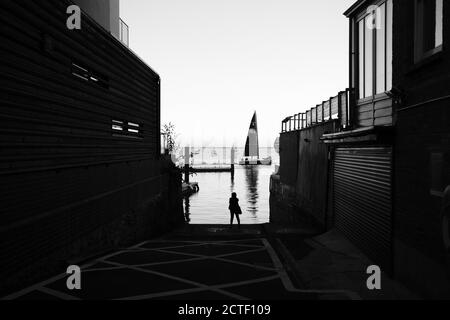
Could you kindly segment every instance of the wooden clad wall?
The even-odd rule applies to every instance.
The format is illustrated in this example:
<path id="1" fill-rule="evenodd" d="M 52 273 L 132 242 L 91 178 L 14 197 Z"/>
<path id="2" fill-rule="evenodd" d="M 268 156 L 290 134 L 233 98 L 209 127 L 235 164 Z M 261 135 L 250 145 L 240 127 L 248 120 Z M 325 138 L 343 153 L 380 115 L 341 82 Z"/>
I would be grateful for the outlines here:
<path id="1" fill-rule="evenodd" d="M 364 102 L 360 100 L 357 104 L 353 113 L 354 117 L 353 123 L 356 128 L 360 127 L 379 126 L 391 126 L 394 124 L 393 119 L 393 104 L 392 99 L 388 98 L 389 99 L 384 98 L 382 99 L 377 99 Z"/>
<path id="2" fill-rule="evenodd" d="M 0 48 L 1 52 L 0 107 L 0 244 L 0 276 L 13 272 L 16 268 L 64 247 L 80 237 L 111 221 L 125 212 L 134 210 L 167 187 L 167 177 L 160 176 L 159 162 L 160 144 L 160 77 L 110 34 L 86 16 L 82 16 L 82 29 L 71 31 L 66 28 L 68 0 L 35 0 L 19 1 L 1 0 L 0 5 Z M 113 120 L 122 122 L 122 131 L 112 129 Z"/>
<path id="3" fill-rule="evenodd" d="M 443 51 L 416 64 L 415 57 L 414 21 L 414 2 L 407 0 L 396 0 L 394 6 L 394 85 L 402 90 L 404 97 L 401 104 L 396 109 L 396 128 L 394 158 L 394 202 L 395 270 L 396 276 L 406 283 L 414 284 L 414 288 L 428 299 L 448 299 L 450 295 L 450 252 L 445 246 L 443 239 L 443 230 L 445 226 L 443 215 L 443 192 L 450 183 L 450 55 L 448 48 L 450 41 L 450 1 L 444 0 L 443 39 Z M 416 274 L 427 275 L 417 278 Z"/>

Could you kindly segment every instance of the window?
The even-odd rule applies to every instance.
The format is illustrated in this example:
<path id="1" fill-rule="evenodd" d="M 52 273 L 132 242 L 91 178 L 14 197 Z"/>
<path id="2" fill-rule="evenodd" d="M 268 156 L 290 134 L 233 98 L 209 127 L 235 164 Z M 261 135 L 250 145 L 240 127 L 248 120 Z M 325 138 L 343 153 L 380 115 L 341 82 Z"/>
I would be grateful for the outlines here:
<path id="1" fill-rule="evenodd" d="M 117 131 L 122 132 L 124 129 L 124 125 L 123 121 L 116 120 L 112 120 L 112 129 L 113 131 Z"/>
<path id="2" fill-rule="evenodd" d="M 95 84 L 104 88 L 108 88 L 109 86 L 109 82 L 108 78 L 92 70 L 86 66 L 78 62 L 72 62 L 72 75 L 77 78 L 83 80 L 83 81 Z"/>
<path id="3" fill-rule="evenodd" d="M 419 62 L 423 59 L 428 57 L 439 51 L 442 47 L 443 41 L 443 0 L 416 0 L 415 7 L 415 62 Z"/>
<path id="4" fill-rule="evenodd" d="M 112 121 L 112 125 L 111 130 L 112 128 L 113 135 L 124 137 L 142 137 L 142 126 L 139 124 L 131 122 L 119 120 L 114 120 L 114 118 Z"/>
<path id="5" fill-rule="evenodd" d="M 358 63 L 359 73 L 358 77 L 359 87 L 359 98 L 361 99 L 373 96 L 391 90 L 392 86 L 392 35 L 393 13 L 393 4 L 392 0 L 388 0 L 379 5 L 369 7 L 366 14 L 357 21 L 358 43 L 358 49 L 359 59 Z"/>
<path id="6" fill-rule="evenodd" d="M 139 134 L 140 132 L 140 125 L 138 124 L 133 123 L 129 122 L 128 125 L 128 132 L 134 134 Z"/>

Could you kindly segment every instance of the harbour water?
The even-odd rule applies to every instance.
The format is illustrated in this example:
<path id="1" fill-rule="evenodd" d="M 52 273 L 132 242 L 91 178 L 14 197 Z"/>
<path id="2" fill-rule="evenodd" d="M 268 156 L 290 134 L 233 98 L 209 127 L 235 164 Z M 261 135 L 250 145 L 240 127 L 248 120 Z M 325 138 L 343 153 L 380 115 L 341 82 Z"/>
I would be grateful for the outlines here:
<path id="1" fill-rule="evenodd" d="M 243 213 L 240 217 L 243 224 L 259 224 L 269 222 L 269 190 L 270 176 L 275 171 L 275 166 L 254 166 L 248 167 L 236 166 L 234 177 L 233 179 L 230 173 L 200 173 L 191 177 L 191 181 L 199 182 L 200 192 L 184 200 L 184 204 L 186 220 L 192 224 L 229 224 L 230 220 L 230 216 L 228 208 L 228 202 L 232 192 L 236 192 L 238 196 Z"/>

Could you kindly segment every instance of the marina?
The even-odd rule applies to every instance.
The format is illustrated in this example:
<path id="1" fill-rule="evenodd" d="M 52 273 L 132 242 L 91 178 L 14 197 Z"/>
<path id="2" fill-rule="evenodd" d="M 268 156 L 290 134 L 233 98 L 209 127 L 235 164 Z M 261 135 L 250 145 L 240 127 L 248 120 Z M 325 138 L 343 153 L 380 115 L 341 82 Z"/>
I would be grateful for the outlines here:
<path id="1" fill-rule="evenodd" d="M 224 172 L 230 172 L 234 171 L 234 165 L 202 165 L 204 166 L 200 166 L 190 167 L 190 172 L 195 173 L 205 173 Z"/>
<path id="2" fill-rule="evenodd" d="M 228 208 L 228 201 L 231 193 L 237 193 L 243 213 L 240 217 L 243 224 L 262 224 L 270 222 L 270 195 L 269 188 L 271 175 L 276 171 L 271 159 L 276 158 L 275 164 L 279 164 L 278 149 L 270 147 L 266 148 L 267 155 L 264 159 L 260 157 L 257 115 L 255 111 L 251 121 L 244 149 L 239 153 L 237 148 L 217 148 L 222 151 L 222 158 L 218 157 L 216 148 L 212 149 L 211 156 L 205 159 L 205 149 L 185 147 L 184 152 L 184 159 L 190 159 L 184 163 L 184 181 L 183 188 L 185 221 L 189 223 L 196 224 L 229 224 L 230 216 Z M 202 160 L 200 165 L 195 165 L 200 156 Z M 222 159 L 222 163 L 214 160 Z M 240 159 L 236 165 L 236 159 Z M 240 158 L 235 156 L 241 154 Z"/>
<path id="3" fill-rule="evenodd" d="M 225 225 L 230 223 L 230 215 L 228 209 L 228 201 L 232 192 L 236 192 L 239 199 L 243 213 L 240 218 L 243 224 L 260 224 L 269 222 L 269 200 L 270 196 L 269 187 L 270 177 L 274 172 L 275 166 L 252 166 L 248 167 L 240 166 L 236 166 L 234 177 L 228 173 L 219 172 L 213 173 L 199 173 L 190 178 L 198 183 L 200 187 L 200 192 L 184 198 L 184 209 L 186 221 L 192 224 L 220 224 Z"/>

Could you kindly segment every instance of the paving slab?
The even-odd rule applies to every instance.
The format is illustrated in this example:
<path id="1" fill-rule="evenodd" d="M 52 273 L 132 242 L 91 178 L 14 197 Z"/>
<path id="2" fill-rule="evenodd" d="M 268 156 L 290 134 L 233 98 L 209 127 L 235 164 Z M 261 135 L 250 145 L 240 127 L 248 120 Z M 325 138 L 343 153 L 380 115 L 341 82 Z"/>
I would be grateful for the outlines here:
<path id="1" fill-rule="evenodd" d="M 324 298 L 348 299 L 352 296 L 334 288 L 322 287 L 318 289 L 299 286 L 279 252 L 273 240 L 274 234 L 267 233 L 263 227 L 254 225 L 231 229 L 227 226 L 213 225 L 187 225 L 160 238 L 142 242 L 128 248 L 123 248 L 105 256 L 92 259 L 81 266 L 82 274 L 82 290 L 68 290 L 66 284 L 67 275 L 63 273 L 4 298 L 11 299 L 42 300 L 52 298 L 66 300 L 203 300 L 313 300 Z M 292 254 L 298 258 L 308 256 L 311 252 L 307 245 L 297 247 L 293 245 Z M 289 233 L 293 229 L 284 229 L 283 234 Z"/>

